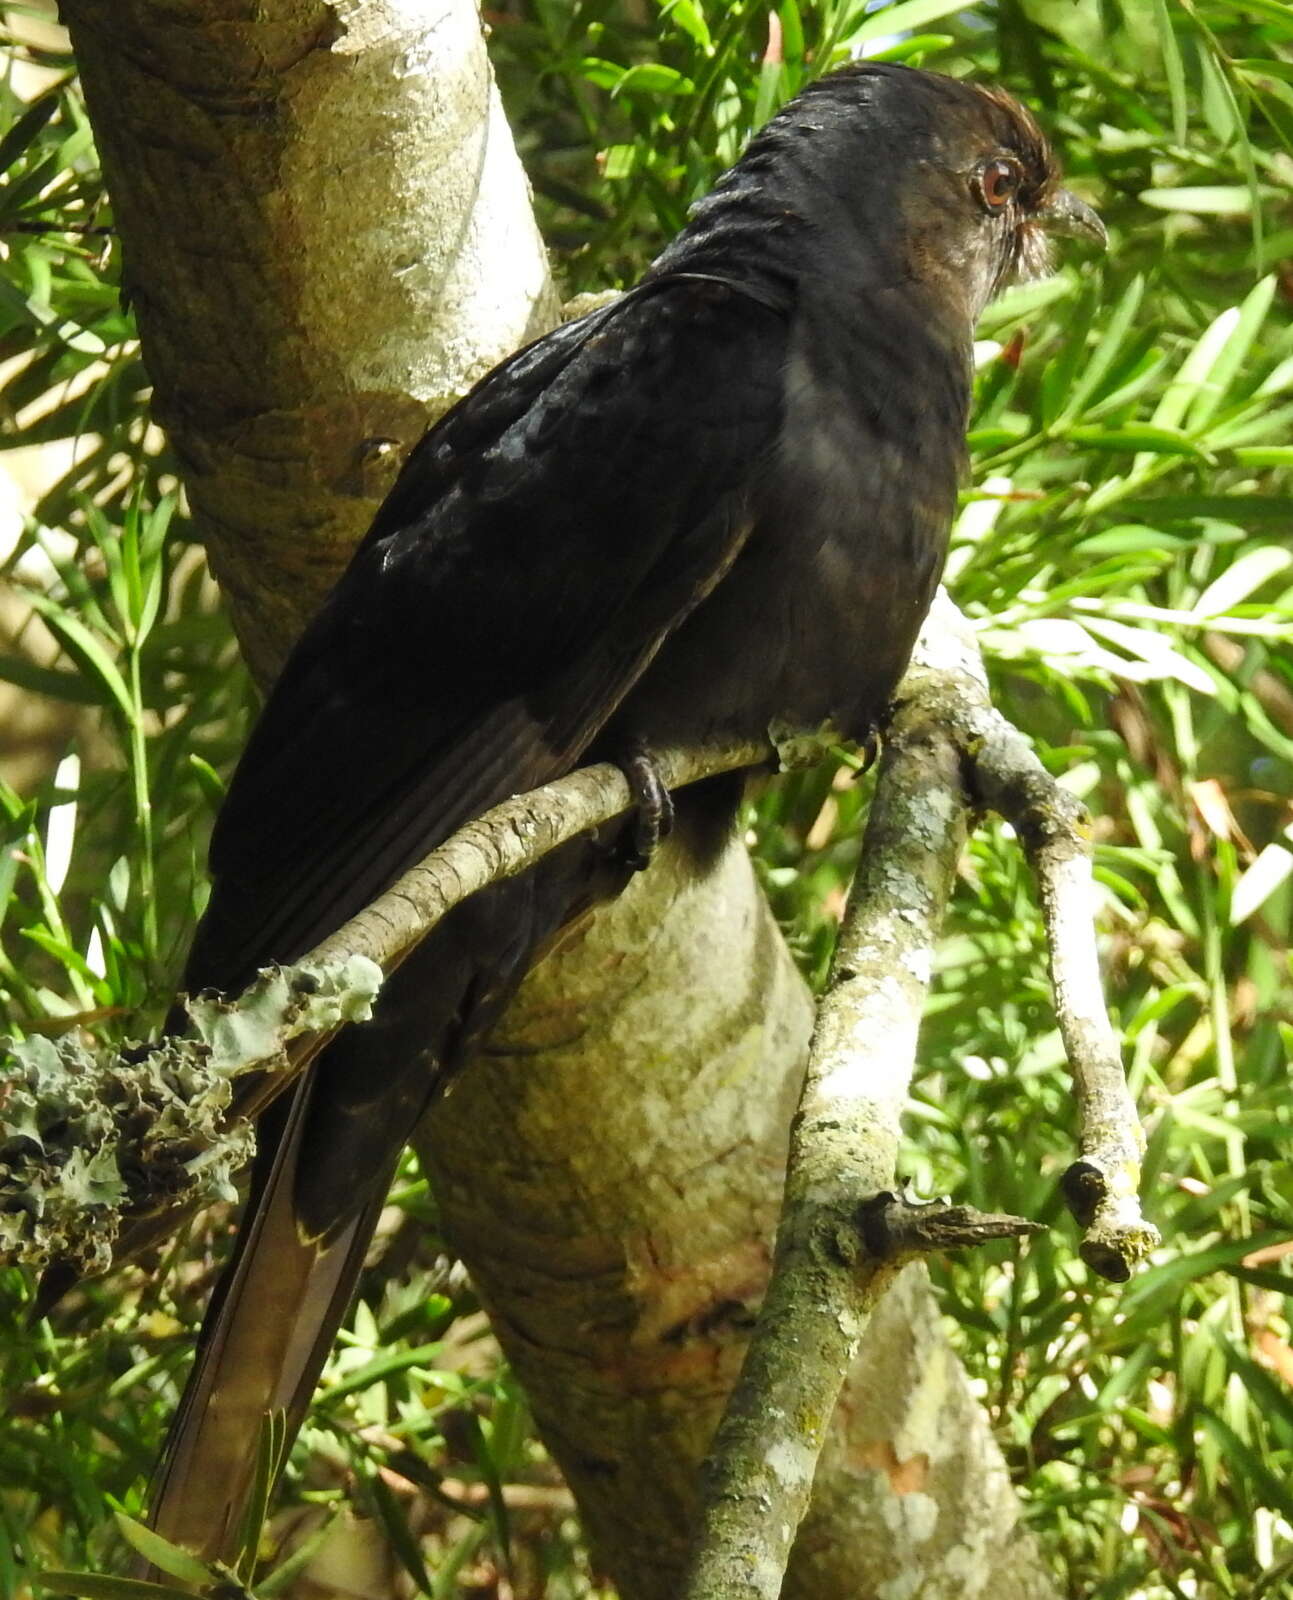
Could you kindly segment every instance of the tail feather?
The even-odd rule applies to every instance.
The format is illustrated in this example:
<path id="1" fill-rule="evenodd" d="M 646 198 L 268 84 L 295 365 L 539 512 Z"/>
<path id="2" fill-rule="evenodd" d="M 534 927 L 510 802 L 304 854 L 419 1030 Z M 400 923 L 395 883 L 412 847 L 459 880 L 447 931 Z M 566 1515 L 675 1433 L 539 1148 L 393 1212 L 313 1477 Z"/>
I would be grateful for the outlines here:
<path id="1" fill-rule="evenodd" d="M 311 1085 L 308 1080 L 296 1091 L 266 1178 L 254 1186 L 220 1301 L 209 1314 L 194 1368 L 154 1486 L 150 1524 L 160 1535 L 207 1561 L 236 1559 L 244 1511 L 257 1475 L 257 1443 L 266 1414 L 285 1412 L 289 1440 L 298 1428 L 351 1297 L 388 1188 L 378 1183 L 372 1198 L 326 1240 L 303 1239 L 296 1222 L 294 1192 Z"/>
<path id="2" fill-rule="evenodd" d="M 351 1297 L 403 1146 L 412 1135 L 437 1081 L 460 1062 L 495 1018 L 536 956 L 575 907 L 622 878 L 623 869 L 586 838 L 562 847 L 531 873 L 496 885 L 458 907 L 387 980 L 373 1020 L 341 1032 L 315 1060 L 298 1086 L 272 1103 L 259 1119 L 257 1159 L 235 1249 L 206 1315 L 195 1362 L 153 1487 L 151 1524 L 156 1532 L 205 1561 L 233 1563 L 258 1472 L 258 1445 L 266 1416 L 283 1413 L 286 1440 L 296 1434 Z"/>

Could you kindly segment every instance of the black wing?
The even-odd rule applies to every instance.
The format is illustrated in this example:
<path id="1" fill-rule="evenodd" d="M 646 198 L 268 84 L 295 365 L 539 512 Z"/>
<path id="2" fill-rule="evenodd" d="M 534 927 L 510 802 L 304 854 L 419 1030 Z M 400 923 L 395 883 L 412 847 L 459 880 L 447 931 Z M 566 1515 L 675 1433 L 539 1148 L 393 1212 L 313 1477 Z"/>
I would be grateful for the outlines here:
<path id="1" fill-rule="evenodd" d="M 189 962 L 189 984 L 236 988 L 261 961 L 292 958 L 369 901 L 390 879 L 474 812 L 570 767 L 666 635 L 719 578 L 750 526 L 754 482 L 779 430 L 783 321 L 769 309 L 717 285 L 655 286 L 530 348 L 493 374 L 419 445 L 348 572 L 284 670 L 240 766 L 213 839 L 214 895 Z M 459 908 L 387 983 L 374 1022 L 341 1035 L 261 1125 L 256 1167 L 233 1258 L 213 1302 L 154 1490 L 152 1526 L 207 1557 L 227 1556 L 254 1478 L 253 1440 L 266 1412 L 280 1411 L 295 1431 L 352 1290 L 396 1158 L 428 1095 L 440 1039 L 465 1005 L 488 1012 L 521 974 L 531 951 L 570 901 L 556 857 L 536 873 L 494 888 Z"/>
<path id="2" fill-rule="evenodd" d="M 759 472 L 779 432 L 786 321 L 777 311 L 720 282 L 657 281 L 531 345 L 491 374 L 418 444 L 348 570 L 285 666 L 238 769 L 212 839 L 213 896 L 187 965 L 187 987 L 239 988 L 265 961 L 294 959 L 364 906 L 415 860 L 488 806 L 568 770 L 668 634 L 723 573 L 748 531 Z"/>

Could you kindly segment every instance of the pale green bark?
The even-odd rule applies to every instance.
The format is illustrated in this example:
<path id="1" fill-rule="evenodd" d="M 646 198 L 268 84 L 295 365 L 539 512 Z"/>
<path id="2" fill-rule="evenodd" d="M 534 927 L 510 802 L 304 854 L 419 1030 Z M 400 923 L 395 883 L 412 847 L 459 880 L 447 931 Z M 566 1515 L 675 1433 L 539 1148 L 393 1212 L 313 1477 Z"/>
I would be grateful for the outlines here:
<path id="1" fill-rule="evenodd" d="M 521 171 L 492 81 L 476 7 L 411 0 L 111 0 L 67 0 L 62 10 L 73 39 L 124 249 L 125 281 L 139 320 L 158 416 L 181 458 L 189 500 L 251 663 L 263 681 L 326 593 L 405 454 L 431 420 L 506 353 L 555 322 L 557 308 Z"/>

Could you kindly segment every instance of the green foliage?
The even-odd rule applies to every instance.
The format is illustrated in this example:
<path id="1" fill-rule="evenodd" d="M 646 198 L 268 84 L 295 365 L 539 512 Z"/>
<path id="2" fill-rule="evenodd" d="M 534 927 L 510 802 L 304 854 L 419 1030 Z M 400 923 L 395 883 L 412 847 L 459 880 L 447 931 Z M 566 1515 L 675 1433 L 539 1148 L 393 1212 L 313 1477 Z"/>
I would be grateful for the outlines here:
<path id="1" fill-rule="evenodd" d="M 918 1188 L 1051 1222 L 1050 1237 L 940 1268 L 943 1302 L 1042 1540 L 1075 1596 L 1277 1595 L 1287 1589 L 1293 1516 L 1293 1367 L 1285 1266 L 1293 1220 L 1287 1068 L 1293 1013 L 1288 949 L 1293 906 L 1293 467 L 1288 191 L 1293 185 L 1293 16 L 1279 0 L 910 0 L 872 13 L 864 2 L 513 0 L 492 14 L 494 56 L 549 237 L 572 290 L 632 280 L 758 124 L 811 75 L 861 49 L 1003 83 L 1035 104 L 1112 239 L 1103 262 L 1068 257 L 1057 278 L 1010 294 L 983 319 L 971 476 L 948 573 L 990 656 L 998 702 L 1093 810 L 1109 988 L 1150 1135 L 1146 1205 L 1168 1241 L 1152 1266 L 1121 1292 L 1093 1283 L 1077 1262 L 1055 1183 L 1074 1152 L 1074 1115 L 1045 982 L 1045 949 L 1032 888 L 1006 829 L 980 829 L 965 859 L 927 1025 L 905 1169 Z M 145 416 L 146 380 L 119 287 L 110 215 L 67 56 L 26 44 L 0 89 L 0 345 L 5 359 L 0 449 L 80 441 L 5 563 L 35 619 L 18 643 L 0 642 L 0 678 L 81 718 L 41 788 L 0 794 L 0 999 L 9 1029 L 48 1031 L 91 1019 L 104 1037 L 145 1027 L 200 898 L 202 833 L 244 728 L 249 694 L 175 500 L 173 470 Z M 413 1174 L 397 1194 L 384 1261 L 370 1276 L 289 1469 L 297 1543 L 260 1572 L 258 1590 L 275 1593 L 343 1523 L 348 1484 L 419 1591 L 449 1597 L 470 1568 L 484 1585 L 512 1554 L 520 1592 L 566 1597 L 590 1591 L 563 1509 L 520 1527 L 509 1485 L 560 1497 L 509 1376 L 499 1370 L 469 1291 L 437 1256 L 427 1188 Z M 135 1517 L 224 1229 L 215 1217 L 183 1274 L 137 1273 L 86 1290 L 52 1324 L 22 1325 L 29 1286 L 0 1276 L 0 1382 L 18 1425 L 0 1436 L 0 1600 L 25 1592 L 24 1570 L 124 1563 L 118 1510 Z M 822 976 L 865 811 L 867 782 L 823 768 L 769 789 L 750 818 L 764 880 L 807 972 Z M 249 1526 L 244 1578 L 261 1539 Z"/>

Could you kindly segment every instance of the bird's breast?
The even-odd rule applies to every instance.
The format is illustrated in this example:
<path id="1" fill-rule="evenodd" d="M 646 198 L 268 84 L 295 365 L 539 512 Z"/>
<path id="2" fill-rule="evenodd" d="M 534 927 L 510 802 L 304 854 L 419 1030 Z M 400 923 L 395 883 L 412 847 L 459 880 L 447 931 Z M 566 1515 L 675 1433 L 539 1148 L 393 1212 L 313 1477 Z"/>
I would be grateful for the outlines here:
<path id="1" fill-rule="evenodd" d="M 752 531 L 730 571 L 668 640 L 616 718 L 616 723 L 657 744 L 694 741 L 716 735 L 762 736 L 772 720 L 813 729 L 829 718 L 851 737 L 862 739 L 885 711 L 905 667 L 941 572 L 956 494 L 964 437 L 966 394 L 961 372 L 944 347 L 910 333 L 905 364 L 876 357 L 877 334 L 831 345 L 808 329 L 794 347 L 784 377 L 784 417 L 776 449 L 752 479 L 748 497 Z M 879 342 L 885 358 L 894 358 L 892 318 Z"/>
<path id="2" fill-rule="evenodd" d="M 758 523 L 728 576 L 665 644 L 615 719 L 619 725 L 657 745 L 698 742 L 718 736 L 762 737 L 773 720 L 809 729 L 830 718 L 847 736 L 862 739 L 883 714 L 904 669 L 941 570 L 945 540 L 941 524 L 925 518 L 875 517 L 860 503 L 854 516 L 814 528 L 805 513 L 792 523 L 771 517 Z"/>

